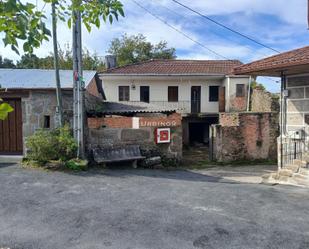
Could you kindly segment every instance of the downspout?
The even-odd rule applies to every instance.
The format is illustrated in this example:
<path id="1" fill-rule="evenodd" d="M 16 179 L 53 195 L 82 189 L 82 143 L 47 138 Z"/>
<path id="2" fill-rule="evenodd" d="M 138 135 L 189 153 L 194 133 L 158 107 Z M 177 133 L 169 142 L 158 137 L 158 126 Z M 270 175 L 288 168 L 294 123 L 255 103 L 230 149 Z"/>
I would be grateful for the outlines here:
<path id="1" fill-rule="evenodd" d="M 251 111 L 250 110 L 250 105 L 251 91 L 251 86 L 252 78 L 250 75 L 248 85 L 248 91 L 247 95 L 248 93 L 247 100 L 247 112 Z"/>
<path id="2" fill-rule="evenodd" d="M 283 70 L 282 72 L 281 70 L 281 85 L 280 104 L 280 167 L 282 170 L 283 166 L 283 135 L 286 135 L 286 131 L 285 114 L 285 98 L 284 93 L 286 86 L 286 77 Z"/>
<path id="3" fill-rule="evenodd" d="M 227 97 L 227 112 L 230 112 L 230 78 L 231 77 L 227 76 L 227 94 L 228 92 Z"/>

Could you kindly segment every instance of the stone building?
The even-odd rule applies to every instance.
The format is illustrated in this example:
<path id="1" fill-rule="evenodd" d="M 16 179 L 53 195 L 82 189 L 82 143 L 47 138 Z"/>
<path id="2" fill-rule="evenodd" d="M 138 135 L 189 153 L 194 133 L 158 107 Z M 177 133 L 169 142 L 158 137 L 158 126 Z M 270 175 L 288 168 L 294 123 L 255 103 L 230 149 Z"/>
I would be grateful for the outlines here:
<path id="1" fill-rule="evenodd" d="M 57 126 L 58 122 L 56 115 L 56 108 L 57 104 L 56 100 L 55 77 L 54 70 L 28 69 L 0 69 L 0 98 L 9 103 L 14 108 L 13 112 L 9 114 L 8 118 L 4 121 L 0 121 L 0 155 L 21 155 L 25 152 L 24 143 L 26 137 L 33 134 L 36 130 L 42 128 L 47 129 L 51 129 Z M 73 73 L 69 70 L 60 70 L 60 79 L 62 88 L 63 106 L 65 121 L 71 125 L 73 114 L 73 90 L 72 83 Z M 89 93 L 96 94 L 95 90 L 97 84 L 96 71 L 84 71 L 84 79 Z"/>

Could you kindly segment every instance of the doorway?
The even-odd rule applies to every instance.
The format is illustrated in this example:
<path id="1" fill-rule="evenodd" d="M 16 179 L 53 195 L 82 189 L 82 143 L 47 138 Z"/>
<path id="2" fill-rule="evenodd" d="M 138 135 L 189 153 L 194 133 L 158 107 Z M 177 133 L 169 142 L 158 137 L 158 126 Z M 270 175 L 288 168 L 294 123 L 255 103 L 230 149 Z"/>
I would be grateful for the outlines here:
<path id="1" fill-rule="evenodd" d="M 149 86 L 141 86 L 140 89 L 140 101 L 143 102 L 149 103 L 150 99 L 150 91 Z"/>
<path id="2" fill-rule="evenodd" d="M 201 111 L 201 86 L 192 86 L 191 89 L 191 113 L 200 113 Z"/>
<path id="3" fill-rule="evenodd" d="M 14 111 L 9 113 L 8 117 L 4 120 L 0 122 L 0 155 L 22 155 L 23 151 L 22 125 L 22 116 L 21 99 L 3 99 L 3 101 L 11 105 L 14 109 Z"/>

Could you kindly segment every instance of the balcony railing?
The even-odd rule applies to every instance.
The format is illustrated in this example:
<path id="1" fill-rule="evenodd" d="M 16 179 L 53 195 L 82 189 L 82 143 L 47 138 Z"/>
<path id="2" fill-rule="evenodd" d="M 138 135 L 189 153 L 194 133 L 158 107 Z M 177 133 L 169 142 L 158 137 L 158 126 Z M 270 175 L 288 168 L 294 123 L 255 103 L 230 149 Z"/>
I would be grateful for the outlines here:
<path id="1" fill-rule="evenodd" d="M 154 105 L 159 107 L 175 109 L 179 112 L 182 113 L 190 113 L 191 111 L 191 102 L 189 101 L 167 102 L 169 101 L 150 101 L 149 104 Z M 131 104 L 138 105 L 139 103 L 143 103 L 144 102 L 136 101 L 122 101 L 121 103 L 127 104 Z"/>

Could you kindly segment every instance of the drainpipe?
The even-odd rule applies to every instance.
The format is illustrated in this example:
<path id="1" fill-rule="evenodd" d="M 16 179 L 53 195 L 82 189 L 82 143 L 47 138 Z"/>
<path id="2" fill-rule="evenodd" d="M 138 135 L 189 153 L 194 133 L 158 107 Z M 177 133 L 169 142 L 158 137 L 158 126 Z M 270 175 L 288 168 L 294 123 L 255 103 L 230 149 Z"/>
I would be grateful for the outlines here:
<path id="1" fill-rule="evenodd" d="M 283 70 L 282 72 L 281 70 L 281 85 L 280 104 L 280 164 L 281 170 L 283 167 L 283 135 L 286 135 L 286 131 L 285 114 L 285 98 L 284 93 L 286 86 L 286 77 Z"/>
<path id="2" fill-rule="evenodd" d="M 227 80 L 227 94 L 228 92 L 227 97 L 227 112 L 231 111 L 230 110 L 230 78 L 228 75 Z"/>
<path id="3" fill-rule="evenodd" d="M 251 86 L 252 78 L 250 75 L 248 82 L 249 80 L 248 85 L 248 91 L 247 95 L 248 93 L 247 100 L 247 112 L 251 111 L 249 109 L 250 105 L 251 91 Z"/>

